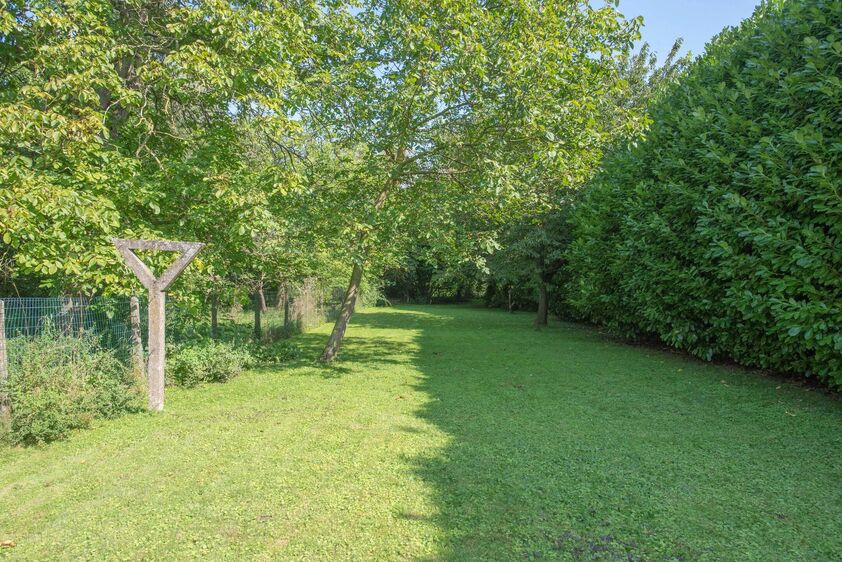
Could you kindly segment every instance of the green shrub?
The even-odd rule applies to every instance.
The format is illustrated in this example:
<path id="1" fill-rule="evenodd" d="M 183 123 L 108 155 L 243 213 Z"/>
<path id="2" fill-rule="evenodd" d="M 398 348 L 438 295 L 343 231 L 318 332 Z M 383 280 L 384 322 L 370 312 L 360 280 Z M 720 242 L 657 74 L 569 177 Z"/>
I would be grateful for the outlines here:
<path id="1" fill-rule="evenodd" d="M 112 418 L 128 412 L 137 411 L 142 407 L 138 385 L 129 370 L 113 351 L 98 348 L 92 339 L 64 336 L 48 331 L 35 339 L 13 338 L 9 343 L 10 360 L 8 388 L 12 409 L 9 440 L 17 444 L 37 444 L 64 438 L 71 430 L 86 427 L 96 418 Z"/>
<path id="2" fill-rule="evenodd" d="M 166 370 L 168 380 L 178 385 L 190 387 L 204 382 L 225 382 L 239 374 L 252 363 L 251 357 L 243 347 L 207 339 L 171 346 L 168 352 Z"/>
<path id="3" fill-rule="evenodd" d="M 278 340 L 268 343 L 254 343 L 250 345 L 248 350 L 254 361 L 258 364 L 276 364 L 295 360 L 301 357 L 301 349 L 293 342 L 289 340 Z"/>
<path id="4" fill-rule="evenodd" d="M 745 365 L 806 374 L 842 386 L 842 142 L 842 0 L 795 0 L 765 3 L 750 20 L 718 37 L 686 75 L 652 110 L 653 125 L 642 142 L 611 157 L 577 205 L 574 221 L 575 239 L 568 254 L 568 301 L 581 316 L 630 336 L 652 336 L 704 358 L 729 357 Z"/>

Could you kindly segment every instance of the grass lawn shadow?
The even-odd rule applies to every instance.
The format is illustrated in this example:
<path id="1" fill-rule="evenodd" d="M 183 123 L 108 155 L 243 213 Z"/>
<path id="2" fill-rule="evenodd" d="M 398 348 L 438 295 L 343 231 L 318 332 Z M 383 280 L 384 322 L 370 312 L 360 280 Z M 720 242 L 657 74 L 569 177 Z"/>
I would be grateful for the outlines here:
<path id="1" fill-rule="evenodd" d="M 302 361 L 294 365 L 309 364 L 324 378 L 336 378 L 359 372 L 358 365 L 364 365 L 386 369 L 390 366 L 407 365 L 407 357 L 415 357 L 414 342 L 410 339 L 403 341 L 394 341 L 395 332 L 416 329 L 434 329 L 444 327 L 450 320 L 449 316 L 405 310 L 400 314 L 377 308 L 357 312 L 353 318 L 353 326 L 366 329 L 366 336 L 355 336 L 353 327 L 346 334 L 336 361 L 329 363 L 323 363 L 318 360 L 326 341 L 326 336 L 322 333 L 306 333 L 295 336 L 295 341 L 302 349 L 303 355 Z M 371 337 L 379 331 L 383 331 L 383 338 Z"/>
<path id="2" fill-rule="evenodd" d="M 435 560 L 565 559 L 570 560 L 828 560 L 842 557 L 842 488 L 842 402 L 827 395 L 741 371 L 707 364 L 655 349 L 620 345 L 574 325 L 555 326 L 540 333 L 531 328 L 530 317 L 483 310 L 440 308 L 439 321 L 447 330 L 423 326 L 416 365 L 423 375 L 416 388 L 430 398 L 417 415 L 450 436 L 449 446 L 438 454 L 415 458 L 416 473 L 432 488 L 439 513 L 434 519 L 446 537 Z"/>

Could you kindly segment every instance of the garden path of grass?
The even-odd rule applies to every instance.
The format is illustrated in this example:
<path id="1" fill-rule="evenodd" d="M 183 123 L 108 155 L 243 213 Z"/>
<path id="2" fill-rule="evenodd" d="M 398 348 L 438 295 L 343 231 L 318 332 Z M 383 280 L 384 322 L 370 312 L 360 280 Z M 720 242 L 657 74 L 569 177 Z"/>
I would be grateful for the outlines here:
<path id="1" fill-rule="evenodd" d="M 46 447 L 0 450 L 0 539 L 16 540 L 17 547 L 0 549 L 0 559 L 43 560 L 364 560 L 519 560 L 535 558 L 577 560 L 842 560 L 842 401 L 828 395 L 739 370 L 700 363 L 676 354 L 614 343 L 583 327 L 557 324 L 539 333 L 531 329 L 531 316 L 460 307 L 407 307 L 363 311 L 355 316 L 339 363 L 329 368 L 312 363 L 330 326 L 298 338 L 308 357 L 288 367 L 249 373 L 227 384 L 167 390 L 167 411 L 161 415 L 141 414 L 103 423 Z"/>

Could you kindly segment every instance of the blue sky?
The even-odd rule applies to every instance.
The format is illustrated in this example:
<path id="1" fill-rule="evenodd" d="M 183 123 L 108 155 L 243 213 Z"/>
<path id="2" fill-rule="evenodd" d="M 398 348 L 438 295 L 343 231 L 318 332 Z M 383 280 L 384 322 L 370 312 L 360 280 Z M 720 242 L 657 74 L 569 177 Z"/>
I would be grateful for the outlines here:
<path id="1" fill-rule="evenodd" d="M 648 41 L 661 58 L 666 56 L 675 39 L 682 36 L 685 40 L 683 51 L 691 50 L 696 56 L 704 51 L 704 45 L 724 27 L 735 25 L 752 14 L 760 0 L 620 0 L 619 10 L 629 18 L 643 15 L 645 26 L 642 31 L 643 40 Z"/>

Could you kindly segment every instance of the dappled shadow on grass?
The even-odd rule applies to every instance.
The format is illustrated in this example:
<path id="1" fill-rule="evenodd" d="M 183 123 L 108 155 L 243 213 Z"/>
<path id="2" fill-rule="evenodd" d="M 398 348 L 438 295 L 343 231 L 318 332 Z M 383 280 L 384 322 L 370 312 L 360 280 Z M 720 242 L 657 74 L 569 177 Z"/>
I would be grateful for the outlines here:
<path id="1" fill-rule="evenodd" d="M 295 365 L 308 365 L 314 367 L 324 378 L 337 378 L 357 371 L 354 365 L 369 365 L 376 368 L 398 365 L 406 365 L 415 355 L 414 340 L 392 341 L 387 337 L 379 338 L 375 335 L 377 330 L 385 330 L 391 335 L 398 331 L 416 328 L 432 329 L 441 328 L 451 319 L 447 316 L 415 311 L 407 307 L 398 314 L 380 309 L 369 309 L 355 313 L 352 326 L 344 338 L 337 360 L 331 363 L 325 363 L 318 361 L 328 337 L 325 333 L 307 333 L 296 336 L 295 341 L 302 349 L 302 359 Z M 367 330 L 367 335 L 359 336 L 353 334 L 359 328 Z"/>
<path id="2" fill-rule="evenodd" d="M 326 378 L 334 378 L 360 371 L 354 365 L 364 364 L 376 368 L 382 368 L 391 365 L 405 365 L 407 362 L 408 344 L 385 341 L 376 341 L 363 337 L 345 336 L 340 358 L 332 363 L 321 362 L 318 358 L 322 350 L 325 338 L 323 337 L 316 343 L 308 347 L 306 352 L 307 358 L 306 363 L 318 371 L 320 375 Z"/>
<path id="3" fill-rule="evenodd" d="M 430 398 L 417 416 L 450 436 L 450 443 L 443 451 L 414 459 L 415 472 L 431 488 L 438 511 L 435 521 L 445 538 L 436 560 L 494 560 L 550 558 L 582 560 L 813 559 L 832 559 L 842 554 L 842 542 L 836 530 L 842 522 L 842 493 L 837 485 L 842 473 L 838 451 L 842 449 L 842 412 L 839 402 L 819 394 L 656 350 L 619 345 L 570 324 L 536 333 L 526 317 L 480 310 L 439 308 L 434 326 L 421 319 L 420 351 L 414 362 L 422 377 L 416 388 Z M 399 315 L 372 320 L 374 324 L 399 326 Z"/>

